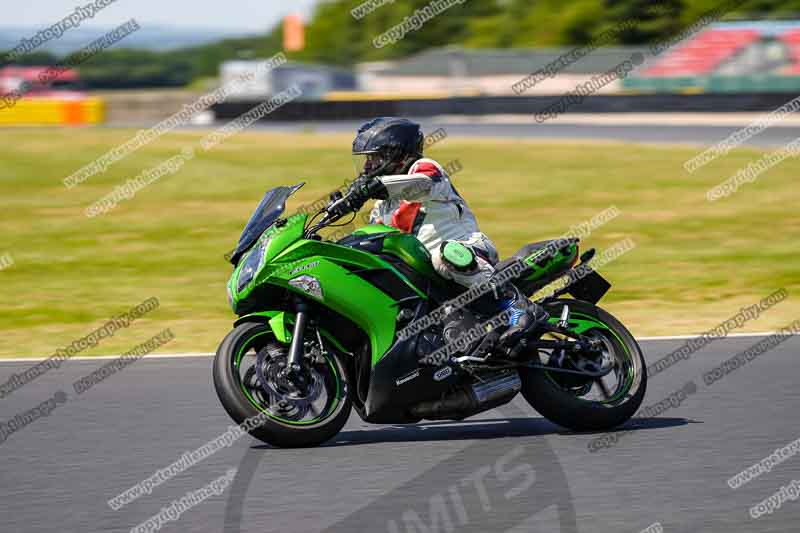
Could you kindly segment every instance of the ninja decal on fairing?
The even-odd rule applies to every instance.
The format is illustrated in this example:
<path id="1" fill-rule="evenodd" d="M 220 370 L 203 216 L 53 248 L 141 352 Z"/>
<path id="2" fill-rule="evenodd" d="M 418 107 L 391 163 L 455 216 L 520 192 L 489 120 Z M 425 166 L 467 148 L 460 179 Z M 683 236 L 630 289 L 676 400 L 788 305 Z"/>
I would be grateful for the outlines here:
<path id="1" fill-rule="evenodd" d="M 315 261 L 302 265 L 292 270 L 291 270 L 289 275 L 292 275 L 305 270 L 313 268 L 319 265 L 319 261 Z"/>

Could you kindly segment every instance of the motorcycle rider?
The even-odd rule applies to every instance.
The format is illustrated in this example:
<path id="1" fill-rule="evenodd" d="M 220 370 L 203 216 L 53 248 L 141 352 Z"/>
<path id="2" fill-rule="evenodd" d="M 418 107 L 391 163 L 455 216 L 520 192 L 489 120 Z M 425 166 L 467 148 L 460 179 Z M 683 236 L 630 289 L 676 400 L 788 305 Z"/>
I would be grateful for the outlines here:
<path id="1" fill-rule="evenodd" d="M 433 265 L 438 274 L 465 287 L 484 281 L 491 281 L 498 255 L 494 244 L 479 228 L 474 214 L 452 183 L 445 169 L 435 160 L 423 157 L 424 136 L 419 124 L 403 118 L 380 117 L 363 124 L 358 130 L 352 145 L 352 151 L 360 177 L 350 186 L 348 193 L 352 208 L 357 211 L 368 198 L 377 199 L 370 215 L 370 223 L 383 223 L 415 235 L 430 252 Z M 508 283 L 493 294 L 497 313 L 507 310 L 512 311 L 508 329 L 498 338 L 500 346 L 507 346 L 548 317 L 544 309 L 527 299 L 516 287 Z"/>

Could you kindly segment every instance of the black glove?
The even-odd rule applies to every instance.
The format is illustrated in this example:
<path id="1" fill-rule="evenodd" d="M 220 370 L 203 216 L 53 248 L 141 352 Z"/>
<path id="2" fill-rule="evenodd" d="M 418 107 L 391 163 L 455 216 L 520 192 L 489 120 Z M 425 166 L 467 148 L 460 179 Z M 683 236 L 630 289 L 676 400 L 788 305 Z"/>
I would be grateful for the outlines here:
<path id="1" fill-rule="evenodd" d="M 365 177 L 359 176 L 350 186 L 347 191 L 346 200 L 347 205 L 354 211 L 358 211 L 369 198 L 368 181 Z"/>
<path id="2" fill-rule="evenodd" d="M 347 195 L 347 202 L 349 207 L 354 211 L 358 211 L 368 199 L 372 198 L 381 199 L 385 199 L 388 195 L 385 187 L 380 180 L 373 178 L 368 178 L 364 176 L 359 176 L 349 187 Z"/>

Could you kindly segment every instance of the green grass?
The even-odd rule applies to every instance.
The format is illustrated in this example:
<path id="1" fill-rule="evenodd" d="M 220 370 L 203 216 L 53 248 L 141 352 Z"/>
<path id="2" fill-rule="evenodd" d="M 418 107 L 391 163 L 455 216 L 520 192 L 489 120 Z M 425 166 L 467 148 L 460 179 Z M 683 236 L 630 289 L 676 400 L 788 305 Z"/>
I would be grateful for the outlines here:
<path id="1" fill-rule="evenodd" d="M 106 215 L 88 220 L 82 210 L 126 180 L 176 154 L 183 146 L 196 146 L 202 134 L 190 131 L 167 135 L 70 191 L 60 180 L 132 136 L 133 130 L 91 128 L 87 129 L 21 129 L 0 131 L 0 196 L 2 203 L 0 254 L 10 253 L 16 263 L 0 272 L 0 355 L 44 355 L 88 333 L 106 319 L 154 295 L 160 299 L 162 307 L 86 353 L 121 353 L 169 326 L 177 337 L 161 351 L 213 351 L 235 318 L 227 306 L 224 285 L 232 268 L 223 260 L 264 191 L 276 185 L 307 181 L 289 207 L 316 200 L 353 176 L 348 135 L 242 133 L 208 153 L 201 152 L 176 175 L 164 177 Z M 601 270 L 615 285 L 602 304 L 639 335 L 701 332 L 778 288 L 787 287 L 791 297 L 743 328 L 742 332 L 775 329 L 800 316 L 795 294 L 800 286 L 798 254 L 800 189 L 796 181 L 800 168 L 797 160 L 786 160 L 728 198 L 708 204 L 705 192 L 763 153 L 754 149 L 739 149 L 688 176 L 681 167 L 698 149 L 629 144 L 450 139 L 438 143 L 429 154 L 444 163 L 458 158 L 465 168 L 454 178 L 461 193 L 468 199 L 485 231 L 505 255 L 527 242 L 559 236 L 568 228 L 615 204 L 622 214 L 593 233 L 583 245 L 601 249 L 629 236 L 638 246 Z"/>

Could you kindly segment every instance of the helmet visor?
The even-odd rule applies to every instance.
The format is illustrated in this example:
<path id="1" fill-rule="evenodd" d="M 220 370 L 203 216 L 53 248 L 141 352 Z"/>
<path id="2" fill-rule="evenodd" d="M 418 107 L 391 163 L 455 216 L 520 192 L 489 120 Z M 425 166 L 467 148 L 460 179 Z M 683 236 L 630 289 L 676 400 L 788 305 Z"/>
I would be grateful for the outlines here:
<path id="1" fill-rule="evenodd" d="M 373 152 L 369 153 L 357 153 L 352 155 L 354 167 L 357 175 L 370 174 L 378 170 L 386 164 L 385 158 L 378 152 Z"/>

